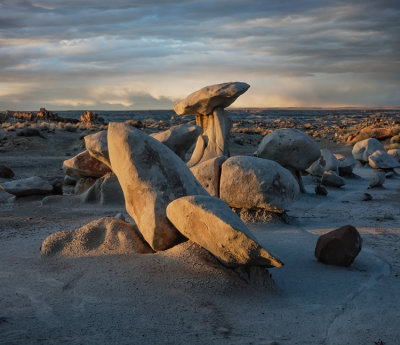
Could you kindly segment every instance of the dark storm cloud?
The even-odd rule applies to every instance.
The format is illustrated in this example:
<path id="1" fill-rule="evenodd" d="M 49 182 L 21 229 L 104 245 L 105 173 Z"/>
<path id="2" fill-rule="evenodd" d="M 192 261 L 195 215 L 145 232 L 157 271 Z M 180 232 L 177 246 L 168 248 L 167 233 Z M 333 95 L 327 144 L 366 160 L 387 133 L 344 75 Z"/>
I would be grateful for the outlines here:
<path id="1" fill-rule="evenodd" d="M 94 88 L 101 84 L 126 83 L 127 76 L 137 82 L 157 83 L 157 76 L 169 77 L 171 81 L 184 82 L 190 78 L 206 79 L 206 74 L 228 80 L 233 76 L 242 77 L 259 85 L 269 78 L 288 78 L 313 85 L 307 78 L 323 74 L 335 81 L 349 79 L 371 84 L 370 100 L 380 102 L 388 97 L 376 94 L 376 90 L 382 89 L 389 95 L 396 95 L 395 88 L 399 89 L 400 63 L 400 3 L 396 1 L 318 1 L 314 0 L 302 1 L 208 1 L 129 1 L 125 0 L 109 1 L 40 0 L 34 1 L 0 0 L 0 82 L 14 83 L 16 92 L 18 83 L 34 83 L 40 80 L 55 84 L 70 99 L 75 95 L 63 85 L 83 83 L 88 91 L 92 82 Z M 334 103 L 331 98 L 337 97 L 336 103 L 348 102 L 352 92 L 343 93 L 327 87 L 325 93 L 320 94 L 321 104 L 325 102 Z M 362 97 L 366 89 L 353 90 L 356 104 L 362 104 L 368 96 Z M 158 95 L 147 99 L 150 105 L 155 104 L 162 98 Z M 302 98 L 295 92 L 288 90 L 287 99 Z M 0 103 L 10 99 L 11 90 L 2 97 L 0 92 Z M 399 96 L 394 96 L 389 105 L 400 105 Z M 169 94 L 167 89 L 164 96 L 174 98 L 177 94 Z M 320 84 L 315 82 L 315 87 L 321 92 Z M 146 93 L 153 89 L 149 83 Z M 259 92 L 268 93 L 268 88 Z M 125 102 L 129 104 L 129 94 Z"/>

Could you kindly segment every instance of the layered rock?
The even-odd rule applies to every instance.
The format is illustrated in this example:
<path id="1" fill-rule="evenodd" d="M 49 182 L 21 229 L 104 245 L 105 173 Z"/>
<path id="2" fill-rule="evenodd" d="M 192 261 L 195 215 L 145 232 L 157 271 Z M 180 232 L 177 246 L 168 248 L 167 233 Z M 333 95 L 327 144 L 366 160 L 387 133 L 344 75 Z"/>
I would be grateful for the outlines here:
<path id="1" fill-rule="evenodd" d="M 153 252 L 149 246 L 142 239 L 135 225 L 126 222 L 120 219 L 109 217 L 104 217 L 93 221 L 82 227 L 77 229 L 58 232 L 47 237 L 43 242 L 41 248 L 41 253 L 46 256 L 70 256 L 75 257 L 99 255 L 116 254 L 149 253 Z"/>
<path id="2" fill-rule="evenodd" d="M 371 188 L 382 187 L 386 179 L 386 175 L 384 171 L 380 170 L 375 170 L 369 181 L 369 188 Z"/>
<path id="3" fill-rule="evenodd" d="M 261 246 L 236 214 L 221 200 L 215 197 L 200 195 L 194 195 L 180 198 L 175 200 L 168 205 L 167 210 L 167 214 L 168 218 L 183 235 L 209 251 L 214 255 L 223 263 L 228 266 L 233 267 L 241 265 L 252 265 L 270 267 L 281 267 L 283 264 L 280 260 L 271 254 Z"/>
<path id="4" fill-rule="evenodd" d="M 63 169 L 66 174 L 70 176 L 74 177 L 78 179 L 84 177 L 100 177 L 110 172 L 111 171 L 109 167 L 100 161 L 92 157 L 87 149 L 77 155 L 63 162 Z"/>
<path id="5" fill-rule="evenodd" d="M 220 190 L 220 182 L 221 170 L 222 164 L 226 161 L 227 157 L 225 156 L 219 156 L 200 163 L 189 169 L 200 183 L 211 196 L 219 197 L 220 195 L 219 188 Z"/>
<path id="6" fill-rule="evenodd" d="M 8 193 L 12 194 L 18 197 L 20 196 L 37 195 L 41 195 L 48 194 L 53 192 L 53 187 L 50 183 L 43 179 L 37 176 L 32 177 L 8 182 L 0 184 L 0 188 L 4 189 Z"/>
<path id="7" fill-rule="evenodd" d="M 228 138 L 232 124 L 230 119 L 224 109 L 230 105 L 242 94 L 250 87 L 248 84 L 240 82 L 234 82 L 208 86 L 193 93 L 188 96 L 174 105 L 175 112 L 179 115 L 196 114 L 196 124 L 202 127 L 202 132 L 198 139 L 193 153 L 191 158 L 187 164 L 191 167 L 203 161 L 220 156 L 229 156 Z"/>
<path id="8" fill-rule="evenodd" d="M 146 240 L 154 250 L 162 250 L 172 246 L 180 239 L 180 234 L 168 220 L 165 211 L 168 204 L 175 199 L 183 196 L 199 194 L 208 195 L 183 161 L 167 147 L 145 133 L 139 130 L 122 123 L 110 123 L 108 129 L 108 144 L 111 166 L 118 179 L 124 193 L 126 210 L 135 221 L 140 231 Z"/>
<path id="9" fill-rule="evenodd" d="M 319 237 L 315 249 L 315 255 L 319 261 L 328 264 L 342 266 L 347 266 L 351 265 L 358 254 L 361 250 L 362 246 L 362 239 L 356 228 L 355 228 L 349 224 Z"/>
<path id="10" fill-rule="evenodd" d="M 222 169 L 220 183 L 220 198 L 225 201 L 228 205 L 235 208 L 250 209 L 263 209 L 274 212 L 284 212 L 297 197 L 299 193 L 299 186 L 292 174 L 275 161 L 255 157 L 243 156 L 235 156 L 226 160 L 222 165 Z"/>

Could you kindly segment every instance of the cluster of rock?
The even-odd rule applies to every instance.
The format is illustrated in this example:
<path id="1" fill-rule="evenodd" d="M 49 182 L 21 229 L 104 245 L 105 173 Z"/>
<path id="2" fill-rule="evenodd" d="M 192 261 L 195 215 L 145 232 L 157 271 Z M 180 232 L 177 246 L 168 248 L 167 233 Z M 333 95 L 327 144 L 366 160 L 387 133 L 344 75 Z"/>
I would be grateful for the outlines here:
<path id="1" fill-rule="evenodd" d="M 80 121 L 87 126 L 91 126 L 93 124 L 104 124 L 104 120 L 101 116 L 100 118 L 96 112 L 86 111 L 85 111 L 83 115 L 80 116 Z"/>
<path id="2" fill-rule="evenodd" d="M 65 118 L 61 117 L 56 113 L 49 111 L 44 108 L 40 108 L 36 114 L 33 112 L 22 112 L 6 110 L 4 116 L 4 120 L 11 119 L 27 121 L 35 122 L 40 121 L 54 121 L 67 123 L 76 123 L 80 120 L 69 118 Z"/>
<path id="3" fill-rule="evenodd" d="M 4 190 L 4 191 L 17 197 L 35 195 L 62 194 L 62 186 L 60 182 L 56 180 L 50 181 L 50 182 L 40 177 L 36 176 L 32 176 L 32 177 L 21 179 L 11 181 L 0 184 L 0 188 Z"/>

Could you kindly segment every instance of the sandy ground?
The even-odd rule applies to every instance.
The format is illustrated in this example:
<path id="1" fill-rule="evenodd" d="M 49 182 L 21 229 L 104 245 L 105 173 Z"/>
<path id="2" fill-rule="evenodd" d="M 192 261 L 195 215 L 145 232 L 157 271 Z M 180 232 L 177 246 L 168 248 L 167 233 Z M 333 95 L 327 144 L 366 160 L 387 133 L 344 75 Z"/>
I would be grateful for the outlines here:
<path id="1" fill-rule="evenodd" d="M 328 188 L 328 197 L 314 195 L 312 178 L 304 177 L 306 190 L 288 212 L 288 222 L 276 221 L 266 224 L 249 225 L 254 234 L 265 247 L 285 262 L 284 268 L 269 270 L 275 283 L 267 287 L 248 283 L 197 254 L 192 245 L 186 244 L 156 254 L 75 258 L 47 258 L 40 255 L 41 242 L 51 233 L 81 226 L 92 220 L 124 211 L 123 207 L 107 207 L 77 203 L 75 196 L 67 195 L 54 202 L 43 202 L 40 196 L 10 200 L 10 195 L 0 190 L 0 344 L 276 344 L 363 344 L 400 345 L 400 176 L 394 176 L 386 181 L 384 188 L 367 190 L 369 176 L 373 169 L 359 168 L 354 172 L 361 177 L 346 179 L 347 184 L 340 189 Z M 62 177 L 61 162 L 81 149 L 80 133 L 57 132 L 42 138 L 19 138 L 20 144 L 0 148 L 0 163 L 13 169 L 17 178 L 39 175 L 47 178 Z M 313 254 L 318 235 L 346 224 L 352 224 L 362 233 L 363 248 L 353 265 L 347 268 L 329 266 L 317 262 Z M 254 148 L 250 145 L 234 146 L 233 153 L 251 153 Z M 364 191 L 372 194 L 372 201 L 361 201 Z M 348 153 L 350 149 L 338 146 L 338 151 Z"/>

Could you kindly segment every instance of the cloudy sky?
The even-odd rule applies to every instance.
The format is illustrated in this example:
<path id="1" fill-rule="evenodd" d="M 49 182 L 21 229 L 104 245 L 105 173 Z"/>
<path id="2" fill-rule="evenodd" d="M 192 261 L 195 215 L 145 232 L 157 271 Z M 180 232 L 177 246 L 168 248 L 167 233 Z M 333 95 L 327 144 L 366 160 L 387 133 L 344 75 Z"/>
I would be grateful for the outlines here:
<path id="1" fill-rule="evenodd" d="M 400 1 L 372 0 L 353 1 L 315 0 L 294 1 L 274 0 L 199 0 L 195 1 L 183 0 L 160 1 L 154 0 L 0 0 L 0 110 L 35 110 L 43 106 L 51 110 L 70 109 L 169 109 L 178 100 L 206 85 L 231 81 L 248 82 L 252 87 L 233 104 L 241 107 L 346 106 L 400 106 Z"/>

